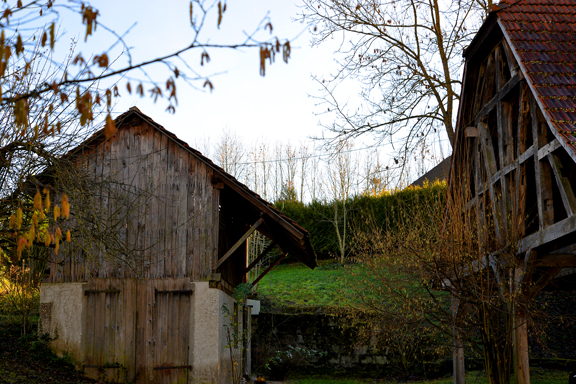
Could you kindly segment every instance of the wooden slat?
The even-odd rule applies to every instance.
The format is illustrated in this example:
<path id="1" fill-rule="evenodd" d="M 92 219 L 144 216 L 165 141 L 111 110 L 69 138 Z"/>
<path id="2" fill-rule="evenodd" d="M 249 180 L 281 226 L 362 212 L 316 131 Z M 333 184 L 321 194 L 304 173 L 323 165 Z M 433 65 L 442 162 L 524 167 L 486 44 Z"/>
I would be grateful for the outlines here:
<path id="1" fill-rule="evenodd" d="M 478 126 L 483 154 L 485 167 L 484 167 L 490 181 L 496 172 L 497 168 L 494 151 L 488 130 L 483 123 L 479 123 Z M 502 237 L 497 209 L 498 204 L 497 201 L 497 197 L 492 182 L 490 182 L 489 186 L 491 205 L 490 203 L 493 216 L 496 235 L 499 243 L 502 243 Z"/>
<path id="2" fill-rule="evenodd" d="M 126 369 L 127 381 L 134 381 L 136 373 L 136 326 L 137 282 L 136 278 L 123 279 L 123 301 L 124 309 L 123 314 L 124 342 L 124 349 L 123 364 Z"/>
<path id="3" fill-rule="evenodd" d="M 167 157 L 168 161 L 167 182 L 166 208 L 167 232 L 167 252 L 165 271 L 165 277 L 176 277 L 177 261 L 177 243 L 178 207 L 178 195 L 177 191 L 179 171 L 178 168 L 179 164 L 176 143 L 171 140 L 168 144 L 168 153 Z"/>
<path id="4" fill-rule="evenodd" d="M 142 130 L 141 148 L 140 175 L 140 183 L 141 207 L 139 211 L 139 247 L 142 253 L 141 277 L 149 278 L 152 266 L 151 259 L 152 235 L 150 226 L 152 221 L 152 203 L 155 199 L 153 193 L 153 159 L 154 158 L 153 151 L 154 146 L 153 129 L 147 125 L 143 125 Z"/>
<path id="5" fill-rule="evenodd" d="M 188 215 L 188 178 L 189 170 L 188 166 L 189 162 L 188 158 L 189 158 L 188 152 L 180 148 L 177 148 L 179 156 L 178 157 L 179 167 L 178 190 L 178 204 L 177 255 L 177 273 L 175 277 L 184 277 L 187 273 L 187 237 Z"/>
<path id="6" fill-rule="evenodd" d="M 556 181 L 561 197 L 567 216 L 573 215 L 576 210 L 576 198 L 572 189 L 570 182 L 568 178 L 562 176 L 561 172 L 562 166 L 560 159 L 556 155 L 548 154 L 548 159 Z"/>
<path id="7" fill-rule="evenodd" d="M 211 273 L 214 262 L 213 245 L 217 239 L 214 239 L 214 233 L 218 231 L 214 231 L 212 210 L 213 210 L 213 188 L 212 182 L 213 170 L 208 168 L 207 169 L 205 180 L 205 187 L 206 205 L 205 209 L 206 223 L 205 229 L 206 243 L 205 267 L 206 273 Z"/>
<path id="8" fill-rule="evenodd" d="M 158 275 L 159 249 L 159 211 L 161 203 L 161 198 L 159 194 L 160 190 L 161 178 L 164 174 L 160 169 L 160 161 L 162 148 L 162 139 L 163 135 L 154 129 L 151 129 L 153 145 L 152 146 L 151 162 L 152 166 L 150 177 L 151 177 L 150 186 L 151 199 L 150 204 L 150 214 L 148 226 L 150 241 L 150 270 L 148 274 L 148 278 L 156 278 Z"/>
<path id="9" fill-rule="evenodd" d="M 161 139 L 160 144 L 160 149 L 158 152 L 160 157 L 157 177 L 159 185 L 157 197 L 159 199 L 158 206 L 158 257 L 156 278 L 161 278 L 166 276 L 165 271 L 165 265 L 167 253 L 166 249 L 167 245 L 166 219 L 167 192 L 167 184 L 168 180 L 167 176 L 168 164 L 167 160 L 168 142 L 166 135 L 160 135 Z"/>
<path id="10" fill-rule="evenodd" d="M 196 278 L 194 272 L 198 261 L 198 257 L 194 252 L 195 226 L 197 221 L 195 209 L 195 182 L 196 162 L 192 156 L 188 156 L 187 193 L 187 212 L 186 219 L 187 217 L 186 232 L 186 276 L 192 278 Z"/>
<path id="11" fill-rule="evenodd" d="M 522 78 L 522 74 L 521 73 L 512 77 L 494 97 L 484 105 L 484 107 L 475 115 L 474 120 L 474 126 L 477 126 L 478 123 L 481 122 L 484 117 L 488 115 L 497 104 L 501 100 L 515 87 Z"/>
<path id="12" fill-rule="evenodd" d="M 539 229 L 543 229 L 545 225 L 544 216 L 544 210 L 542 198 L 541 177 L 541 171 L 540 162 L 538 156 L 539 149 L 538 130 L 537 124 L 538 124 L 536 113 L 536 104 L 531 94 L 530 97 L 530 102 L 529 106 L 531 115 L 533 144 L 534 152 L 535 153 L 534 160 L 535 167 L 534 171 L 536 187 L 537 202 Z"/>
<path id="13" fill-rule="evenodd" d="M 205 264 L 206 257 L 205 234 L 206 227 L 205 212 L 206 207 L 204 182 L 205 184 L 206 167 L 203 163 L 199 162 L 197 168 L 196 187 L 197 219 L 196 224 L 197 233 L 195 253 L 198 255 L 198 271 L 197 273 L 198 279 L 203 280 L 205 275 L 206 262 Z"/>
<path id="14" fill-rule="evenodd" d="M 231 247 L 223 257 L 219 259 L 218 263 L 215 265 L 214 269 L 218 269 L 247 239 L 264 221 L 264 219 L 262 216 L 235 244 Z"/>
<path id="15" fill-rule="evenodd" d="M 135 356 L 136 354 L 135 374 L 141 379 L 143 383 L 146 383 L 148 378 L 145 366 L 147 365 L 146 326 L 147 328 L 147 312 L 142 309 L 147 307 L 147 297 L 146 286 L 147 280 L 135 280 L 136 290 L 136 337 L 135 339 L 136 343 Z"/>
<path id="16" fill-rule="evenodd" d="M 84 363 L 89 365 L 95 364 L 94 354 L 95 352 L 94 347 L 96 342 L 95 335 L 95 318 L 94 314 L 96 311 L 96 295 L 88 295 L 86 299 L 86 312 L 85 331 L 83 337 L 84 345 Z M 94 286 L 94 280 L 90 279 L 87 285 L 87 288 Z M 87 370 L 87 374 L 93 378 L 96 376 L 93 376 L 94 372 Z"/>

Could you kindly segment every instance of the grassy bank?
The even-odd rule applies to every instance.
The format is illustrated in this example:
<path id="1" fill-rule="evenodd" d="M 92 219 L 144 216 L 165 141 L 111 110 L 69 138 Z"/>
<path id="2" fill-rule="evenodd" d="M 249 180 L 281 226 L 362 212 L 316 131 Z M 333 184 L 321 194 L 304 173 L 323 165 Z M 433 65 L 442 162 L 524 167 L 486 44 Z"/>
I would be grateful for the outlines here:
<path id="1" fill-rule="evenodd" d="M 346 305 L 346 295 L 347 289 L 344 279 L 350 268 L 360 268 L 356 266 L 342 267 L 339 263 L 330 260 L 326 261 L 319 261 L 319 266 L 313 270 L 300 263 L 281 265 L 276 267 L 259 282 L 257 290 L 259 298 L 265 298 L 279 307 L 289 307 L 293 306 L 304 307 L 314 307 L 318 306 L 331 307 L 340 307 Z"/>

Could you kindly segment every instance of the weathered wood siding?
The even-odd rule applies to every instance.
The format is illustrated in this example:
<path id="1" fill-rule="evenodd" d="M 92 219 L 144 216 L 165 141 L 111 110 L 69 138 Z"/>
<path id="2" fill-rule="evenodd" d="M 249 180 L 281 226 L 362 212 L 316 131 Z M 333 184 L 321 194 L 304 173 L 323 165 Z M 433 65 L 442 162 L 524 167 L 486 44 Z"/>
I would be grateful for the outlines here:
<path id="1" fill-rule="evenodd" d="M 107 246 L 108 239 L 79 239 L 72 230 L 73 241 L 62 245 L 59 255 L 52 255 L 55 263 L 51 263 L 49 282 L 87 281 L 91 277 L 135 277 L 150 278 L 189 277 L 196 281 L 209 279 L 218 253 L 219 190 L 212 184 L 213 171 L 206 164 L 165 134 L 136 118 L 121 126 L 113 137 L 94 148 L 87 148 L 79 161 L 95 180 L 112 180 L 111 187 L 100 191 L 94 191 L 94 203 L 107 225 L 117 229 L 114 233 L 119 243 L 112 247 Z M 120 255 L 117 250 L 124 248 Z"/>
<path id="2" fill-rule="evenodd" d="M 148 280 L 131 278 L 101 278 L 89 280 L 85 293 L 86 299 L 86 314 L 83 326 L 84 368 L 88 376 L 97 379 L 105 379 L 111 382 L 166 383 L 187 383 L 192 367 L 189 360 L 190 326 L 192 286 L 189 278 L 152 279 Z"/>

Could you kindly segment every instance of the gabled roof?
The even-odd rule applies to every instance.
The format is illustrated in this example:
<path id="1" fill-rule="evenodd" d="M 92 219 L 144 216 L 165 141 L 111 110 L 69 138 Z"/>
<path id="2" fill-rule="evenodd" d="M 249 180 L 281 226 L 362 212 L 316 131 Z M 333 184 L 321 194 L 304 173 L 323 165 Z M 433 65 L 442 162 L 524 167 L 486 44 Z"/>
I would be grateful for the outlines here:
<path id="1" fill-rule="evenodd" d="M 572 156 L 576 153 L 576 2 L 572 0 L 505 0 L 494 6 L 492 11 L 469 47 L 464 54 L 465 58 L 486 37 L 488 29 L 498 24 L 511 48 L 523 74 L 543 113 L 554 133 Z"/>
<path id="2" fill-rule="evenodd" d="M 218 179 L 255 207 L 264 215 L 272 219 L 268 226 L 279 237 L 275 239 L 284 251 L 288 252 L 310 268 L 316 267 L 316 256 L 310 242 L 309 233 L 261 197 L 213 162 L 197 150 L 191 147 L 185 142 L 143 113 L 137 107 L 133 107 L 116 118 L 115 123 L 117 129 L 121 129 L 124 122 L 129 123 L 131 117 L 136 116 L 149 124 L 185 149 L 196 158 L 203 162 L 213 170 Z M 106 140 L 104 128 L 95 133 L 88 139 L 75 149 L 69 152 L 68 156 L 74 156 L 87 146 L 93 146 Z"/>

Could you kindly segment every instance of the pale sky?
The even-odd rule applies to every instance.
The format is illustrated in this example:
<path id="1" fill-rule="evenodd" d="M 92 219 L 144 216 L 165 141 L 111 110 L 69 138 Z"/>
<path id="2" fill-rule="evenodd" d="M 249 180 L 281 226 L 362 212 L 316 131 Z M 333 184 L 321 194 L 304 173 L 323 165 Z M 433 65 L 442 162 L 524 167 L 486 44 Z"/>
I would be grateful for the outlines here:
<path id="1" fill-rule="evenodd" d="M 311 76 L 325 77 L 338 68 L 334 61 L 342 41 L 336 38 L 324 43 L 319 47 L 310 47 L 310 30 L 314 27 L 296 21 L 302 0 L 243 0 L 229 0 L 220 29 L 216 28 L 217 12 L 213 12 L 200 36 L 201 41 L 226 44 L 243 42 L 247 33 L 252 33 L 268 14 L 274 27 L 273 34 L 262 32 L 256 36 L 263 40 L 273 36 L 290 39 L 292 52 L 288 65 L 283 62 L 280 54 L 273 65 L 267 67 L 265 78 L 259 75 L 259 52 L 256 48 L 239 50 L 221 49 L 210 49 L 211 62 L 200 67 L 201 50 L 193 50 L 182 55 L 182 62 L 176 64 L 181 71 L 188 71 L 186 64 L 203 75 L 219 73 L 211 78 L 215 88 L 211 93 L 205 89 L 194 89 L 183 83 L 178 83 L 178 104 L 175 115 L 166 111 L 167 103 L 165 99 L 154 103 L 149 97 L 143 98 L 127 94 L 126 79 L 117 79 L 121 96 L 113 111 L 119 115 L 133 105 L 195 148 L 202 150 L 200 143 L 207 137 L 213 144 L 226 127 L 236 133 L 248 145 L 261 140 L 298 144 L 323 135 L 323 129 L 318 123 L 329 124 L 335 116 L 329 114 L 317 115 L 325 109 L 317 105 L 319 101 L 309 95 L 320 95 L 319 87 Z M 100 13 L 98 21 L 119 35 L 123 35 L 132 55 L 133 64 L 148 60 L 179 50 L 191 43 L 191 32 L 188 0 L 155 1 L 151 0 L 125 0 L 93 3 Z M 101 26 L 84 44 L 84 28 L 79 15 L 63 12 L 60 27 L 61 38 L 57 46 L 56 55 L 65 55 L 73 37 L 79 42 L 76 48 L 88 60 L 90 54 L 98 54 L 108 49 L 117 39 Z M 358 106 L 358 87 L 352 80 L 337 90 L 340 102 L 348 102 L 348 106 Z M 163 64 L 146 67 L 147 74 L 162 85 L 171 73 Z M 355 143 L 355 149 L 374 146 L 375 137 L 367 135 Z M 111 57 L 118 57 L 118 67 L 127 61 L 126 55 L 120 55 L 122 46 L 118 44 L 112 52 Z M 393 159 L 386 159 L 387 145 L 379 148 L 385 163 Z M 144 78 L 144 74 L 139 71 L 132 71 L 126 76 Z M 442 153 L 434 155 L 441 159 L 447 155 Z M 131 81 L 133 89 L 138 83 Z"/>
<path id="2" fill-rule="evenodd" d="M 220 31 L 216 27 L 216 13 L 209 19 L 205 31 L 211 43 L 227 43 L 243 41 L 243 31 L 251 33 L 268 13 L 274 26 L 273 35 L 288 38 L 293 46 L 290 62 L 285 65 L 280 54 L 273 65 L 268 67 L 264 78 L 259 73 L 259 58 L 257 49 L 209 51 L 212 61 L 200 68 L 200 51 L 195 51 L 183 56 L 193 68 L 209 73 L 225 73 L 211 78 L 215 87 L 213 93 L 193 89 L 183 83 L 178 86 L 178 106 L 175 115 L 165 112 L 167 102 L 160 100 L 155 104 L 150 99 L 126 95 L 125 80 L 120 80 L 119 87 L 122 96 L 114 111 L 120 114 L 134 105 L 191 145 L 200 136 L 216 137 L 224 127 L 230 127 L 249 142 L 264 137 L 271 141 L 282 140 L 302 141 L 311 136 L 321 136 L 322 130 L 318 125 L 319 117 L 314 114 L 319 111 L 309 94 L 318 94 L 318 88 L 310 74 L 322 75 L 334 69 L 333 52 L 339 47 L 336 41 L 317 48 L 310 48 L 308 26 L 291 20 L 297 16 L 298 7 L 290 1 L 245 0 L 228 2 Z M 147 60 L 178 49 L 188 44 L 190 40 L 189 1 L 165 1 L 140 0 L 132 1 L 94 3 L 100 13 L 99 21 L 122 35 L 133 23 L 137 23 L 125 37 L 132 50 L 133 62 Z M 76 15 L 63 24 L 62 29 L 66 33 L 58 49 L 64 50 L 67 46 L 64 40 L 79 35 L 80 39 L 77 50 L 83 52 L 84 56 L 104 50 L 114 38 L 99 27 L 94 37 L 88 38 L 88 44 L 84 44 L 82 28 Z M 161 66 L 147 68 L 149 75 L 163 84 L 168 74 Z M 184 65 L 177 64 L 181 71 L 186 71 Z M 267 32 L 259 35 L 264 38 L 271 35 Z M 128 76 L 142 76 L 138 71 Z"/>

